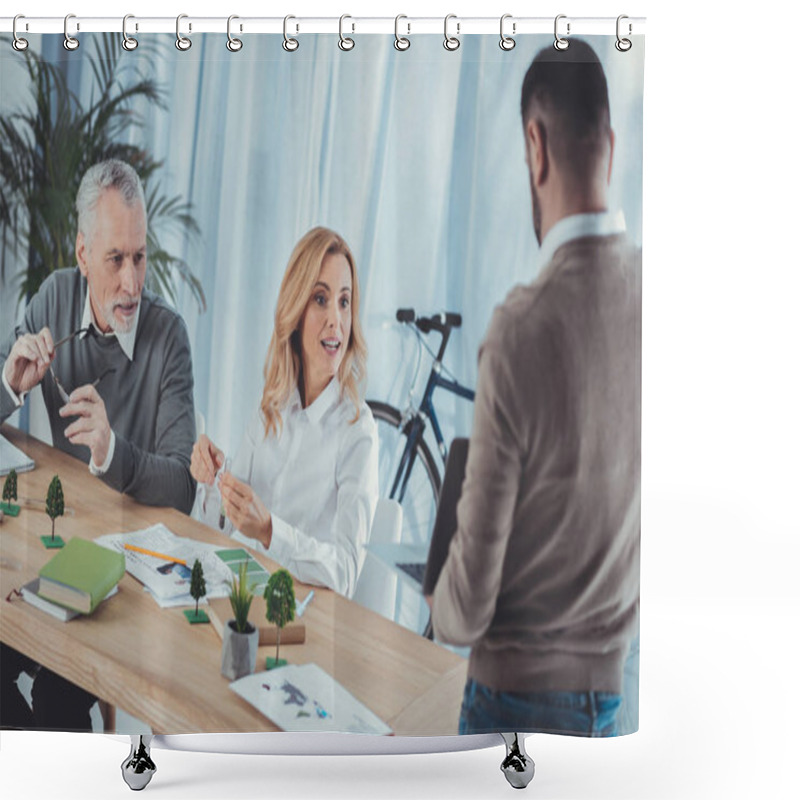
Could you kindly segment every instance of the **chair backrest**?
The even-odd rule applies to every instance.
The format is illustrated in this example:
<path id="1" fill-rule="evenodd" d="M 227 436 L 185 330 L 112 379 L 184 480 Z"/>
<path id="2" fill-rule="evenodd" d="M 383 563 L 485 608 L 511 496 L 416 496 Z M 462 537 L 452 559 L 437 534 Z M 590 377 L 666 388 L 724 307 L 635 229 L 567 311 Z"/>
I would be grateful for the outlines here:
<path id="1" fill-rule="evenodd" d="M 390 619 L 394 619 L 397 589 L 397 576 L 393 568 L 372 553 L 367 552 L 358 580 L 353 599 L 362 605 Z M 376 508 L 370 535 L 370 542 L 376 544 L 399 543 L 402 530 L 402 508 L 396 501 L 386 498 L 379 498 Z"/>
<path id="2" fill-rule="evenodd" d="M 401 536 L 403 515 L 402 508 L 397 501 L 387 498 L 379 498 L 377 504 L 370 535 L 370 542 L 379 543 L 399 543 Z"/>

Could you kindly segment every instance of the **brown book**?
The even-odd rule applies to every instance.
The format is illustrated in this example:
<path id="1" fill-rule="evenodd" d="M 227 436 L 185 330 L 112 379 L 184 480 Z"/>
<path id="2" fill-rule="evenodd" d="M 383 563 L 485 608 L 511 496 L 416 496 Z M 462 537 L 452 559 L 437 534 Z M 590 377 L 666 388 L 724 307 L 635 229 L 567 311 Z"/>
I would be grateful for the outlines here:
<path id="1" fill-rule="evenodd" d="M 259 646 L 276 645 L 277 641 L 277 626 L 267 621 L 266 616 L 266 600 L 260 596 L 254 596 L 248 617 L 250 623 L 257 626 L 259 631 Z M 223 638 L 224 625 L 233 617 L 230 601 L 227 597 L 208 599 L 207 613 L 212 624 L 221 639 Z M 289 624 L 282 629 L 280 639 L 281 645 L 288 644 L 301 644 L 305 642 L 306 634 L 305 623 L 296 621 Z"/>

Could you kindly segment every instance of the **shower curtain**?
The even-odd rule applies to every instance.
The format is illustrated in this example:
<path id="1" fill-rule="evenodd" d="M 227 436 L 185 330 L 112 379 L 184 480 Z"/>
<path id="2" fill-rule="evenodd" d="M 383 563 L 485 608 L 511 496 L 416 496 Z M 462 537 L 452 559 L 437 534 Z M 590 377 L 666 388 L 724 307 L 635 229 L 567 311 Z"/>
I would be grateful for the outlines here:
<path id="1" fill-rule="evenodd" d="M 19 515 L 4 512 L 2 582 L 3 726 L 84 730 L 86 722 L 40 714 L 52 696 L 36 685 L 71 686 L 95 729 L 173 733 L 278 729 L 433 735 L 514 730 L 610 737 L 638 729 L 641 348 L 642 140 L 644 36 L 625 50 L 613 36 L 572 37 L 562 50 L 549 35 L 520 35 L 508 50 L 492 35 L 465 36 L 452 51 L 437 37 L 354 36 L 349 50 L 334 34 L 299 34 L 294 51 L 279 34 L 243 36 L 238 50 L 221 34 L 194 34 L 185 50 L 168 34 L 143 35 L 129 52 L 116 34 L 85 33 L 71 52 L 57 35 L 30 35 L 25 53 L 0 37 L 0 186 L 3 436 L 37 465 L 18 475 Z M 66 622 L 20 595 L 56 555 L 42 543 L 52 526 L 66 542 L 85 537 L 124 554 L 128 573 L 91 613 Z M 89 384 L 105 409 L 115 448 L 95 450 L 67 427 L 83 410 L 62 421 L 56 381 L 43 365 L 29 400 L 14 366 L 41 356 L 14 344 L 47 328 L 58 339 L 87 326 L 94 330 L 48 352 L 67 394 Z M 233 678 L 220 671 L 230 609 L 221 582 L 233 583 L 241 560 L 254 572 L 251 623 L 262 635 L 255 668 Z M 105 184 L 78 203 L 80 183 L 92 166 L 112 159 L 128 165 L 141 181 L 142 196 Z M 47 490 L 65 452 L 70 458 L 63 519 L 46 513 Z M 289 571 L 293 600 L 281 626 L 267 597 L 282 566 Z M 422 591 L 432 536 L 444 537 L 446 557 L 438 581 Z M 453 439 L 469 439 L 469 455 L 456 478 L 446 468 Z M 193 560 L 197 554 L 217 592 L 194 598 Z M 173 594 L 160 598 L 146 577 L 172 566 Z M 179 497 L 158 460 L 173 461 L 191 495 Z M 107 376 L 84 354 L 94 347 L 114 351 Z M 219 614 L 222 633 L 189 619 L 195 608 Z M 440 506 L 448 480 L 456 485 L 449 526 Z M 123 667 L 114 662 L 115 636 L 127 655 Z M 121 202 L 118 218 L 104 205 L 109 193 Z M 200 544 L 180 560 L 181 539 Z M 4 474 L 17 457 L 4 449 Z M 150 555 L 124 549 L 137 540 Z"/>

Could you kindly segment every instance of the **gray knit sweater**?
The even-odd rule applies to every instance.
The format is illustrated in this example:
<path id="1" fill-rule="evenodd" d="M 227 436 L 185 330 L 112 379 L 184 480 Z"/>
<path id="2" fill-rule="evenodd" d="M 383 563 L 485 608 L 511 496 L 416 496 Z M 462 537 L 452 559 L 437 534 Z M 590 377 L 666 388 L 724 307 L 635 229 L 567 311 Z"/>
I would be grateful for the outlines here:
<path id="1" fill-rule="evenodd" d="M 105 337 L 92 333 L 82 338 L 77 337 L 58 348 L 52 367 L 67 392 L 97 379 L 108 366 L 116 369 L 96 387 L 104 402 L 108 419 L 116 439 L 112 462 L 102 479 L 111 487 L 149 505 L 171 506 L 188 513 L 193 505 L 195 486 L 188 467 L 195 435 L 191 354 L 186 326 L 180 316 L 155 295 L 147 290 L 143 291 L 133 361 L 128 360 L 115 337 Z M 22 322 L 0 346 L 0 371 L 17 337 L 49 327 L 55 342 L 80 328 L 88 286 L 77 267 L 57 271 L 48 277 L 28 305 Z M 41 384 L 55 446 L 88 464 L 91 453 L 87 447 L 70 444 L 63 433 L 74 418 L 61 419 L 57 410 L 63 405 L 52 377 L 47 372 Z M 0 386 L 0 423 L 16 408 L 5 387 Z"/>
<path id="2" fill-rule="evenodd" d="M 621 691 L 623 664 L 638 618 L 639 595 L 641 404 L 641 253 L 627 244 L 624 235 L 579 238 L 561 246 L 535 283 L 514 289 L 495 311 L 480 353 L 474 423 L 463 491 L 457 511 L 458 528 L 434 594 L 433 619 L 436 636 L 447 643 L 472 646 L 468 674 L 477 681 L 497 691 Z"/>

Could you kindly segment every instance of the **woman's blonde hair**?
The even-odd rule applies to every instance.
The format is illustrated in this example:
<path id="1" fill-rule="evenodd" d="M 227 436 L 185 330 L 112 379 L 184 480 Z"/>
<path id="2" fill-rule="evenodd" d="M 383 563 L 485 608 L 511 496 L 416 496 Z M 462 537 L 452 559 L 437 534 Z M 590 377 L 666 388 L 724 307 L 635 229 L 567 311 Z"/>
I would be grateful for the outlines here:
<path id="1" fill-rule="evenodd" d="M 303 368 L 300 329 L 304 313 L 318 279 L 326 256 L 340 254 L 346 258 L 350 267 L 352 281 L 351 302 L 351 333 L 338 373 L 341 390 L 354 404 L 356 412 L 353 422 L 359 418 L 360 395 L 366 375 L 367 346 L 359 321 L 359 286 L 354 258 L 346 242 L 332 230 L 322 227 L 315 227 L 303 236 L 292 252 L 279 292 L 273 332 L 264 368 L 265 381 L 261 404 L 266 435 L 273 431 L 277 434 L 282 426 L 281 411 L 296 386 L 302 387 Z"/>

